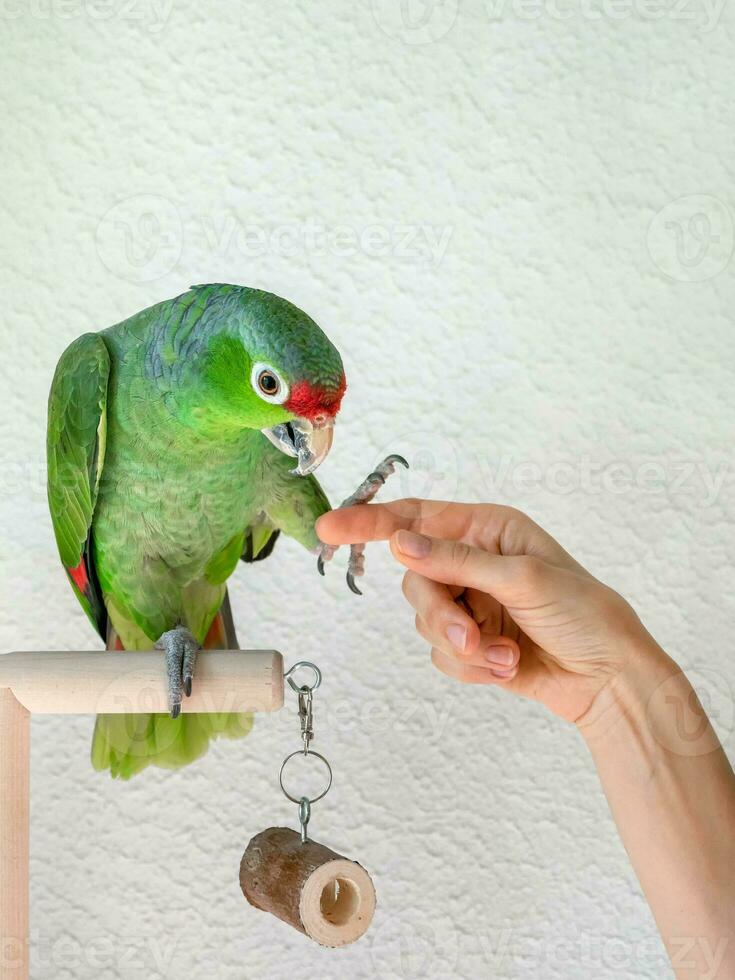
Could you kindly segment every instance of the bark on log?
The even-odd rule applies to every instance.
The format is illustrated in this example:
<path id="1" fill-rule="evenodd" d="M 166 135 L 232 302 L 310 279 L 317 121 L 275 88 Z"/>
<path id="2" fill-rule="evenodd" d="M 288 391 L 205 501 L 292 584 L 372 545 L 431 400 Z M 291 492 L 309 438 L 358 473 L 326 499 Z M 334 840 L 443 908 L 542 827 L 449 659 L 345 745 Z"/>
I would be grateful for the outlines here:
<path id="1" fill-rule="evenodd" d="M 251 839 L 242 858 L 240 869 L 240 882 L 243 893 L 251 905 L 278 917 L 322 945 L 336 947 L 352 943 L 363 935 L 372 921 L 376 902 L 374 887 L 368 874 L 361 865 L 312 840 L 302 843 L 299 833 L 289 828 L 273 827 L 260 833 Z"/>

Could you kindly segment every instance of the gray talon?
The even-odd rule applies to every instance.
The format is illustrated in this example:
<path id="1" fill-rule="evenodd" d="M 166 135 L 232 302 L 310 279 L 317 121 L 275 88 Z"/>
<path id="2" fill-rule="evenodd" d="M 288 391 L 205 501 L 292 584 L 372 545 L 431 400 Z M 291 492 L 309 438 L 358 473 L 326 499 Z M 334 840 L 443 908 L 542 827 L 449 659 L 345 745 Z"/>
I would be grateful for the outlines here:
<path id="1" fill-rule="evenodd" d="M 409 468 L 408 462 L 400 454 L 393 454 L 386 457 L 368 476 L 359 486 L 356 491 L 344 500 L 338 509 L 368 503 L 374 498 L 387 479 L 393 472 L 397 463 Z M 353 593 L 359 595 L 363 595 L 356 583 L 355 578 L 362 575 L 364 571 L 364 542 L 351 545 L 350 557 L 346 579 L 348 586 Z M 322 545 L 317 560 L 317 567 L 320 574 L 325 575 L 325 563 L 331 560 L 337 549 L 336 546 Z"/>
<path id="2" fill-rule="evenodd" d="M 350 555 L 348 564 L 347 581 L 349 587 L 354 594 L 362 595 L 361 591 L 357 586 L 355 582 L 355 578 L 364 574 L 365 558 L 365 543 L 361 544 L 352 544 L 350 547 Z"/>
<path id="3" fill-rule="evenodd" d="M 199 646 L 194 637 L 190 633 L 190 638 L 186 638 L 184 642 L 184 653 L 182 667 L 182 677 L 184 693 L 187 697 L 191 696 L 194 669 Z"/>
<path id="4" fill-rule="evenodd" d="M 322 544 L 320 547 L 317 558 L 317 568 L 321 576 L 325 576 L 325 564 L 332 559 L 337 549 L 337 546 Z"/>
<path id="5" fill-rule="evenodd" d="M 192 633 L 182 625 L 164 633 L 156 643 L 156 648 L 165 651 L 170 711 L 171 719 L 177 719 L 180 714 L 183 695 L 191 696 L 193 676 L 199 645 Z"/>

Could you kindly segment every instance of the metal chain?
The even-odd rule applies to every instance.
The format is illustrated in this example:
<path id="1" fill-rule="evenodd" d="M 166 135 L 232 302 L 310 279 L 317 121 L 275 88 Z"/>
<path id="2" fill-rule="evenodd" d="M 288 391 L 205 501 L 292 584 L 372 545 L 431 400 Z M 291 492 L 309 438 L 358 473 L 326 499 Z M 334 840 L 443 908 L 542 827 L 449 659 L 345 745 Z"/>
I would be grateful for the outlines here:
<path id="1" fill-rule="evenodd" d="M 309 746 L 314 737 L 313 728 L 313 690 L 304 686 L 299 690 L 298 697 L 298 706 L 301 729 L 301 736 L 303 743 L 303 751 L 305 755 L 309 753 Z"/>
<path id="2" fill-rule="evenodd" d="M 321 672 L 317 666 L 307 661 L 300 661 L 293 665 L 283 676 L 297 696 L 301 738 L 303 745 L 301 749 L 291 753 L 283 760 L 279 774 L 279 784 L 285 796 L 299 806 L 299 819 L 302 844 L 308 840 L 307 829 L 311 814 L 311 805 L 325 796 L 332 785 L 332 772 L 330 764 L 324 756 L 310 748 L 311 743 L 314 738 L 313 711 L 313 693 L 320 686 L 322 679 Z M 303 796 L 297 797 L 292 795 L 286 790 L 283 780 L 284 771 L 290 759 L 300 755 L 317 759 L 324 765 L 328 778 L 326 788 L 317 796 L 310 798 Z M 310 669 L 315 676 L 312 685 L 305 684 L 298 686 L 293 676 L 298 669 Z"/>

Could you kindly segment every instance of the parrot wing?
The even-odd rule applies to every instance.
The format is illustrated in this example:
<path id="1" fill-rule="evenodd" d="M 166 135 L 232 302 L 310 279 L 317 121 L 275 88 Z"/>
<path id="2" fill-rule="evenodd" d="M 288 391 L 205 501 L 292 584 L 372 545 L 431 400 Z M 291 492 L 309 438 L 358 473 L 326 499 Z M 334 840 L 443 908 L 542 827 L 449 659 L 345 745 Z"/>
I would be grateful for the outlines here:
<path id="1" fill-rule="evenodd" d="M 314 475 L 310 475 L 291 481 L 291 492 L 281 499 L 274 500 L 245 531 L 240 558 L 247 563 L 263 560 L 271 554 L 281 531 L 293 538 L 314 553 L 320 544 L 314 526 L 318 517 L 331 509 L 328 499 Z"/>
<path id="2" fill-rule="evenodd" d="M 280 530 L 275 528 L 264 519 L 262 523 L 255 524 L 247 529 L 245 534 L 242 553 L 240 557 L 243 562 L 250 563 L 263 560 L 270 555 L 280 534 Z"/>
<path id="3" fill-rule="evenodd" d="M 48 498 L 53 526 L 60 556 L 75 593 L 89 619 L 105 641 L 107 628 L 107 614 L 93 562 L 91 528 L 104 462 L 106 437 L 106 409 L 110 362 L 109 352 L 102 338 L 89 332 L 75 340 L 61 356 L 54 375 L 49 398 L 47 440 Z"/>

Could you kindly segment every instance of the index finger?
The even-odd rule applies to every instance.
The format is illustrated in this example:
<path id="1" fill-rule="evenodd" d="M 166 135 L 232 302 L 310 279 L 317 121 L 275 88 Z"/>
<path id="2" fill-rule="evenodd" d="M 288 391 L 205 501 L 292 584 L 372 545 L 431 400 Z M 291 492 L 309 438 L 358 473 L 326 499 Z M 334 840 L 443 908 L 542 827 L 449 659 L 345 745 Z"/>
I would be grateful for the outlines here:
<path id="1" fill-rule="evenodd" d="M 389 539 L 397 530 L 407 530 L 441 539 L 461 541 L 499 555 L 530 555 L 581 572 L 586 572 L 559 544 L 556 540 L 524 513 L 506 505 L 462 503 L 405 498 L 386 503 L 358 505 L 331 511 L 321 516 L 316 523 L 317 534 L 324 543 L 335 545 L 359 543 Z"/>
<path id="2" fill-rule="evenodd" d="M 469 534 L 480 509 L 487 509 L 481 505 L 477 505 L 406 498 L 387 503 L 359 505 L 331 511 L 321 516 L 316 523 L 317 534 L 324 543 L 337 545 L 389 539 L 396 530 L 403 529 L 430 534 L 435 537 L 462 540 Z"/>

